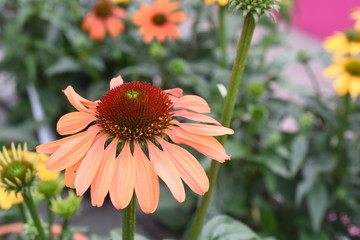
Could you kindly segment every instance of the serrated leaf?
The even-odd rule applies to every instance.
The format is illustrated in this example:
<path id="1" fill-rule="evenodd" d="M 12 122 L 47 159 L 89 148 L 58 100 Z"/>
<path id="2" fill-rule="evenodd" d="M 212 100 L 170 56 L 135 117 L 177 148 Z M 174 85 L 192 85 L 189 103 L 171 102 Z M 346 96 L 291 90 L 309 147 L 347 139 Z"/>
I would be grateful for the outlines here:
<path id="1" fill-rule="evenodd" d="M 208 222 L 204 226 L 202 233 L 199 240 L 260 240 L 260 237 L 252 230 L 247 226 L 239 221 L 236 220 L 228 216 L 224 215 L 220 215 L 213 218 Z"/>
<path id="2" fill-rule="evenodd" d="M 328 205 L 328 198 L 329 198 L 327 190 L 324 184 L 320 182 L 317 182 L 311 190 L 307 196 L 306 200 L 310 217 L 310 218 L 312 225 L 314 231 L 319 231 L 323 219 Z"/>

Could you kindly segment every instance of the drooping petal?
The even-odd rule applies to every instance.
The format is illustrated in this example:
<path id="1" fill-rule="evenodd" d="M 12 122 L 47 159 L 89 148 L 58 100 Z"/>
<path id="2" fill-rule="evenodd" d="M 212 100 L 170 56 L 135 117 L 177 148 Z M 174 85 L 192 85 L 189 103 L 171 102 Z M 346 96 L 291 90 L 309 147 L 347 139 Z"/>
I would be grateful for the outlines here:
<path id="1" fill-rule="evenodd" d="M 200 113 L 210 113 L 210 108 L 206 101 L 202 98 L 198 96 L 192 95 L 186 95 L 178 99 L 174 102 L 174 108 L 177 109 L 185 109 L 194 111 Z"/>
<path id="2" fill-rule="evenodd" d="M 171 160 L 168 155 L 155 146 L 152 142 L 148 140 L 147 143 L 149 152 L 150 160 L 153 166 L 155 171 L 160 178 L 164 181 L 177 201 L 182 202 L 185 200 L 185 190 L 178 171 Z"/>
<path id="3" fill-rule="evenodd" d="M 172 95 L 178 98 L 182 97 L 183 93 L 183 90 L 180 88 L 174 88 L 172 89 L 164 90 L 165 93 Z"/>
<path id="4" fill-rule="evenodd" d="M 196 132 L 196 134 L 210 136 L 218 136 L 226 134 L 233 134 L 234 132 L 232 129 L 221 126 L 210 125 L 206 124 L 188 123 L 181 123 L 175 120 L 176 121 L 173 120 L 174 123 L 175 121 L 177 125 L 186 131 L 192 133 Z"/>
<path id="5" fill-rule="evenodd" d="M 104 150 L 104 146 L 108 136 L 107 134 L 101 134 L 97 136 L 94 142 L 88 151 L 81 163 L 78 170 L 75 181 L 75 186 L 77 195 L 79 196 L 83 195 L 90 185 L 94 178 L 96 174 L 103 159 Z"/>
<path id="6" fill-rule="evenodd" d="M 136 175 L 134 159 L 133 155 L 131 154 L 130 145 L 129 141 L 126 141 L 124 146 L 119 156 L 115 159 L 118 163 L 115 175 L 113 179 L 112 185 L 110 189 L 110 194 L 111 200 L 116 209 L 123 209 L 128 206 L 131 200 L 134 193 Z"/>
<path id="7" fill-rule="evenodd" d="M 112 89 L 123 84 L 123 82 L 124 82 L 122 77 L 120 75 L 116 77 L 111 79 L 110 84 L 110 89 Z"/>
<path id="8" fill-rule="evenodd" d="M 93 102 L 90 101 L 85 99 L 75 92 L 75 90 L 71 87 L 73 86 L 68 86 L 64 91 L 63 89 L 64 94 L 65 94 L 69 101 L 77 110 L 81 112 L 85 112 L 90 114 L 94 114 L 94 112 L 85 107 L 84 103 L 89 102 L 89 104 Z"/>
<path id="9" fill-rule="evenodd" d="M 117 37 L 120 33 L 124 31 L 125 27 L 124 23 L 117 19 L 118 18 L 112 17 L 108 17 L 105 21 L 106 27 L 108 31 L 113 38 Z"/>
<path id="10" fill-rule="evenodd" d="M 104 39 L 106 34 L 105 24 L 104 24 L 103 20 L 97 18 L 92 21 L 92 25 L 90 29 L 89 30 L 90 39 L 94 41 L 100 41 Z"/>
<path id="11" fill-rule="evenodd" d="M 173 112 L 173 116 L 177 116 L 186 118 L 192 120 L 206 123 L 210 123 L 220 126 L 222 125 L 216 120 L 209 116 L 194 112 L 192 112 L 185 110 L 178 110 L 180 111 L 175 111 Z"/>
<path id="12" fill-rule="evenodd" d="M 109 191 L 112 182 L 114 178 L 115 169 L 116 163 L 116 152 L 118 141 L 118 139 L 114 139 L 107 147 L 104 152 L 103 158 L 98 170 L 91 185 L 91 201 L 93 206 L 101 207 L 107 194 Z"/>
<path id="13" fill-rule="evenodd" d="M 155 138 L 161 145 L 163 149 L 168 155 L 171 159 L 178 170 L 181 177 L 184 181 L 191 189 L 191 190 L 200 195 L 204 194 L 208 191 L 209 187 L 209 181 L 207 176 L 201 164 L 197 161 L 193 155 L 183 148 L 174 144 L 169 143 L 159 137 Z"/>
<path id="14" fill-rule="evenodd" d="M 67 168 L 66 168 L 64 177 L 65 179 L 65 185 L 70 188 L 75 189 L 75 180 L 78 169 L 81 163 L 81 160 L 79 161 L 73 165 Z"/>
<path id="15" fill-rule="evenodd" d="M 135 190 L 140 207 L 144 213 L 153 213 L 156 209 L 158 205 L 159 199 L 160 189 L 158 177 L 155 172 L 149 160 L 144 153 L 141 148 L 138 142 L 134 141 L 134 158 L 136 174 Z"/>
<path id="16" fill-rule="evenodd" d="M 72 134 L 78 132 L 82 130 L 86 127 L 92 122 L 96 120 L 95 116 L 91 114 L 83 112 L 72 112 L 64 115 L 58 120 L 57 126 L 57 130 L 59 134 L 64 135 Z"/>
<path id="17" fill-rule="evenodd" d="M 185 144 L 193 148 L 208 157 L 218 161 L 223 162 L 230 159 L 230 156 L 227 155 L 224 148 L 214 137 L 191 134 L 179 128 L 169 126 L 171 130 L 170 130 L 165 133 L 170 137 L 173 142 L 180 144 Z"/>
<path id="18" fill-rule="evenodd" d="M 49 154 L 53 153 L 66 142 L 76 138 L 81 137 L 86 134 L 86 132 L 82 132 L 77 134 L 63 138 L 55 141 L 39 145 L 36 147 L 36 151 L 39 153 Z"/>
<path id="19" fill-rule="evenodd" d="M 46 164 L 47 168 L 51 171 L 60 171 L 68 167 L 73 165 L 85 156 L 88 150 L 92 144 L 95 137 L 99 130 L 98 126 L 91 126 L 86 132 L 86 134 L 80 137 L 70 140 L 65 143 L 54 152 L 49 158 Z"/>

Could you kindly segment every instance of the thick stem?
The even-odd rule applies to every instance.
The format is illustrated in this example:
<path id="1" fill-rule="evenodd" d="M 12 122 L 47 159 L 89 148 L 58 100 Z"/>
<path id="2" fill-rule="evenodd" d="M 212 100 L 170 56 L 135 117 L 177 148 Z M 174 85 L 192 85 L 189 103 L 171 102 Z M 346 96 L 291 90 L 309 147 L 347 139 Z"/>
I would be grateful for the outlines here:
<path id="1" fill-rule="evenodd" d="M 227 68 L 228 64 L 227 59 L 227 53 L 228 41 L 226 29 L 226 10 L 225 6 L 220 6 L 219 9 L 219 43 L 221 51 L 221 67 L 223 68 Z"/>
<path id="2" fill-rule="evenodd" d="M 59 239 L 59 240 L 63 240 L 66 232 L 67 232 L 69 221 L 69 219 L 68 218 L 64 218 L 62 224 L 61 233 Z"/>
<path id="3" fill-rule="evenodd" d="M 123 214 L 123 221 L 122 236 L 124 240 L 134 240 L 135 233 L 136 219 L 136 195 L 134 194 L 131 201 L 128 206 L 124 209 Z"/>
<path id="4" fill-rule="evenodd" d="M 48 225 L 49 239 L 52 239 L 51 235 L 52 237 L 52 235 L 51 231 L 53 223 L 53 212 L 51 210 L 51 203 L 49 198 L 47 198 L 47 209 Z"/>
<path id="5" fill-rule="evenodd" d="M 241 81 L 245 66 L 249 49 L 256 24 L 252 15 L 248 14 L 244 19 L 242 31 L 240 39 L 238 43 L 237 49 L 237 53 L 227 90 L 227 94 L 225 100 L 222 117 L 222 125 L 226 127 L 230 127 L 231 119 L 232 119 L 239 86 Z M 191 234 L 191 240 L 197 240 L 200 234 L 203 223 L 210 203 L 215 186 L 220 164 L 216 161 L 212 161 L 212 163 L 209 172 L 209 176 L 210 186 L 208 192 L 204 196 L 201 201 L 195 218 L 193 228 Z M 225 135 L 219 138 L 219 143 L 224 144 L 225 143 L 227 136 Z"/>
<path id="6" fill-rule="evenodd" d="M 44 230 L 36 208 L 34 202 L 32 198 L 30 189 L 28 188 L 26 188 L 22 193 L 24 200 L 25 203 L 28 209 L 33 220 L 35 226 L 38 232 L 39 238 L 37 239 L 41 240 L 45 240 L 46 239 Z"/>
<path id="7" fill-rule="evenodd" d="M 19 211 L 21 219 L 24 224 L 27 223 L 27 218 L 25 210 L 23 203 L 18 203 L 20 204 L 17 204 Z"/>

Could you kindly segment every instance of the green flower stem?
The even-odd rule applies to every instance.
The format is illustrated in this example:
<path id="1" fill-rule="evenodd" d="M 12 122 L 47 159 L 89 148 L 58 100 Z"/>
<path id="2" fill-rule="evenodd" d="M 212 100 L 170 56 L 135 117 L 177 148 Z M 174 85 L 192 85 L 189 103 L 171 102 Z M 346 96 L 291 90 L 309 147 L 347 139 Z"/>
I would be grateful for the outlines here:
<path id="1" fill-rule="evenodd" d="M 135 233 L 136 217 L 136 195 L 134 194 L 131 201 L 128 206 L 124 209 L 123 214 L 123 221 L 122 236 L 124 240 L 134 240 Z"/>
<path id="2" fill-rule="evenodd" d="M 46 239 L 43 226 L 40 219 L 31 194 L 31 192 L 29 188 L 26 188 L 23 192 L 22 190 L 22 195 L 24 199 L 24 201 L 28 209 L 33 220 L 35 226 L 38 232 L 39 238 L 37 239 L 41 240 L 45 240 Z"/>
<path id="3" fill-rule="evenodd" d="M 321 89 L 313 70 L 308 62 L 306 62 L 302 63 L 303 66 L 305 71 L 309 78 L 311 82 L 313 89 L 315 93 L 318 97 L 322 97 L 322 94 Z"/>
<path id="4" fill-rule="evenodd" d="M 23 203 L 18 203 L 20 204 L 17 204 L 19 211 L 21 219 L 24 224 L 27 223 L 27 218 L 25 210 Z"/>
<path id="5" fill-rule="evenodd" d="M 69 218 L 63 218 L 62 226 L 61 231 L 61 233 L 59 237 L 59 240 L 63 240 L 66 232 L 67 232 L 69 222 Z"/>
<path id="6" fill-rule="evenodd" d="M 51 239 L 51 233 L 52 235 L 51 231 L 53 223 L 53 213 L 50 208 L 51 208 L 51 203 L 49 198 L 46 199 L 47 203 L 47 215 L 49 236 L 49 239 Z"/>
<path id="7" fill-rule="evenodd" d="M 235 60 L 227 90 L 227 95 L 225 99 L 224 107 L 221 124 L 226 127 L 230 127 L 231 119 L 232 119 L 238 92 L 239 85 L 242 78 L 246 62 L 248 53 L 251 43 L 252 38 L 256 24 L 252 15 L 248 14 L 244 19 L 242 31 L 240 39 L 238 43 L 236 59 Z M 211 166 L 209 172 L 209 176 L 210 186 L 208 192 L 204 196 L 201 201 L 196 215 L 194 221 L 193 228 L 191 234 L 191 240 L 197 240 L 200 234 L 201 230 L 211 199 L 215 186 L 220 164 L 216 161 L 212 161 Z M 219 138 L 219 143 L 224 144 L 225 143 L 227 136 L 225 135 Z"/>
<path id="8" fill-rule="evenodd" d="M 337 154 L 338 166 L 335 170 L 335 177 L 337 181 L 337 184 L 340 184 L 344 173 L 345 173 L 347 165 L 348 160 L 345 151 L 345 133 L 349 116 L 352 110 L 352 107 L 350 94 L 348 94 L 343 97 L 344 108 L 343 112 L 340 115 L 340 125 L 338 131 L 338 137 Z"/>
<path id="9" fill-rule="evenodd" d="M 220 6 L 219 9 L 219 43 L 221 51 L 221 67 L 226 68 L 227 68 L 228 64 L 227 59 L 227 53 L 228 41 L 226 27 L 226 7 L 224 6 Z"/>

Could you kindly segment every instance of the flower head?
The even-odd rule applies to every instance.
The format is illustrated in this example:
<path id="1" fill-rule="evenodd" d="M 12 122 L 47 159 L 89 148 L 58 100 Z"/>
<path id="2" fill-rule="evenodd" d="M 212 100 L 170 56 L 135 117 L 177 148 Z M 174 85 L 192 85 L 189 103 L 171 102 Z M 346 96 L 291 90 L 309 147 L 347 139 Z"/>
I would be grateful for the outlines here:
<path id="1" fill-rule="evenodd" d="M 183 21 L 186 17 L 185 12 L 177 11 L 179 7 L 179 2 L 170 2 L 167 0 L 156 0 L 152 5 L 142 4 L 140 8 L 134 15 L 132 19 L 133 24 L 140 26 L 139 32 L 143 37 L 144 42 L 149 42 L 155 38 L 159 42 L 163 42 L 166 37 L 170 39 L 178 39 L 180 35 L 179 29 L 176 24 Z"/>
<path id="2" fill-rule="evenodd" d="M 357 97 L 360 93 L 360 58 L 352 57 L 350 58 L 340 58 L 335 60 L 334 64 L 325 69 L 324 74 L 326 77 L 332 78 L 336 78 L 336 79 L 333 85 L 335 89 L 340 96 L 344 95 L 348 93 L 353 97 Z"/>
<path id="3" fill-rule="evenodd" d="M 58 178 L 59 173 L 49 172 L 45 167 L 45 163 L 49 156 L 42 155 L 32 152 L 27 152 L 27 145 L 25 144 L 22 146 L 18 144 L 17 149 L 13 143 L 11 146 L 11 150 L 7 150 L 4 146 L 0 154 L 0 208 L 8 209 L 13 205 L 23 201 L 21 194 L 21 192 L 24 188 L 32 186 L 37 175 L 41 181 L 52 180 Z"/>
<path id="4" fill-rule="evenodd" d="M 84 31 L 89 31 L 90 39 L 94 41 L 100 41 L 104 39 L 107 30 L 111 36 L 115 38 L 122 32 L 124 31 L 125 27 L 124 23 L 120 19 L 126 17 L 126 11 L 107 0 L 98 0 L 92 9 L 84 18 L 82 23 L 82 27 Z"/>
<path id="5" fill-rule="evenodd" d="M 257 21 L 261 15 L 265 14 L 265 15 L 274 17 L 273 13 L 272 13 L 271 9 L 278 11 L 279 7 L 278 3 L 282 0 L 230 0 L 230 4 L 229 8 L 235 11 L 241 11 L 244 17 L 248 14 L 252 14 L 252 17 L 253 15 L 255 21 Z"/>
<path id="6" fill-rule="evenodd" d="M 360 52 L 360 31 L 353 30 L 349 30 L 345 32 L 337 32 L 333 35 L 325 39 L 324 43 L 324 47 L 326 51 L 333 53 L 337 55 L 355 55 Z"/>
<path id="7" fill-rule="evenodd" d="M 228 1 L 229 0 L 205 0 L 205 2 L 207 5 L 211 5 L 212 4 L 217 3 L 221 6 L 223 6 L 227 5 Z"/>
<path id="8" fill-rule="evenodd" d="M 158 176 L 164 181 L 176 199 L 180 202 L 184 201 L 185 195 L 184 187 L 181 179 L 196 193 L 203 195 L 208 190 L 209 184 L 205 171 L 191 153 L 176 144 L 183 144 L 188 145 L 207 156 L 221 162 L 230 159 L 224 148 L 213 136 L 232 134 L 233 130 L 222 126 L 214 119 L 203 114 L 210 112 L 210 108 L 204 99 L 194 95 L 183 96 L 181 89 L 162 90 L 148 83 L 140 82 L 124 83 L 120 76 L 111 80 L 110 89 L 100 100 L 92 102 L 78 95 L 71 86 L 67 87 L 64 92 L 70 102 L 78 111 L 69 113 L 60 118 L 57 125 L 57 130 L 61 135 L 76 134 L 56 141 L 38 146 L 37 151 L 44 153 L 53 153 L 46 164 L 51 171 L 60 171 L 65 169 L 65 182 L 68 187 L 75 188 L 78 195 L 82 195 L 91 185 L 91 198 L 93 206 L 101 206 L 108 191 L 114 206 L 118 209 L 123 209 L 128 205 L 135 190 L 141 209 L 146 213 L 154 212 L 157 207 L 159 198 L 159 185 Z M 182 123 L 176 118 L 183 118 L 203 123 Z"/>

